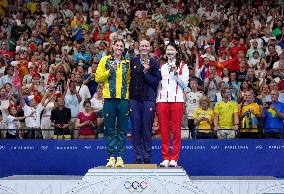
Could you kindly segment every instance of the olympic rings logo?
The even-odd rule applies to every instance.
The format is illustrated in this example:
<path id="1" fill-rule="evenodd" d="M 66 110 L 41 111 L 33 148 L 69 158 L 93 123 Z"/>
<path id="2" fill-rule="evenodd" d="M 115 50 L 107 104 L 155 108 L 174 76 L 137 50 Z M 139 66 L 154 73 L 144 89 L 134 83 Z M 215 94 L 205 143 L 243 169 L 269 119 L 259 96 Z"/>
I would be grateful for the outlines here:
<path id="1" fill-rule="evenodd" d="M 147 188 L 148 185 L 147 182 L 143 181 L 139 183 L 138 181 L 135 181 L 131 183 L 130 181 L 126 181 L 124 184 L 125 189 L 126 189 L 131 193 L 135 192 L 135 191 L 139 193 L 140 193 Z"/>

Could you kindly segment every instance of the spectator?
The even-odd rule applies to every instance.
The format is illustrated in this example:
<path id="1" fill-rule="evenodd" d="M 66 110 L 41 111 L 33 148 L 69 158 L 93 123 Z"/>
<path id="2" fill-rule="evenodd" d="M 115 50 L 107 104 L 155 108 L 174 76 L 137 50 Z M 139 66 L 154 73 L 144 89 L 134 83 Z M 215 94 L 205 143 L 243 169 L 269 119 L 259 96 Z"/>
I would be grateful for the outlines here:
<path id="1" fill-rule="evenodd" d="M 41 134 L 39 130 L 37 129 L 40 129 L 40 112 L 42 111 L 42 107 L 40 106 L 38 106 L 38 102 L 35 100 L 39 97 L 32 95 L 24 99 L 21 99 L 21 101 L 25 101 L 21 104 L 25 117 L 26 116 L 25 120 L 26 128 L 25 132 L 24 139 L 36 139 L 41 137 Z"/>
<path id="2" fill-rule="evenodd" d="M 54 139 L 71 139 L 71 134 L 69 128 L 71 120 L 71 111 L 70 109 L 65 107 L 64 102 L 64 97 L 59 95 L 55 100 L 57 108 L 53 109 L 51 112 L 50 121 L 51 119 L 51 126 L 54 127 Z"/>
<path id="3" fill-rule="evenodd" d="M 86 53 L 86 47 L 83 43 L 80 47 L 80 51 L 74 55 L 73 59 L 75 62 L 79 62 L 79 60 L 82 60 L 89 64 L 91 60 L 91 55 L 88 53 Z"/>
<path id="4" fill-rule="evenodd" d="M 259 106 L 257 103 L 253 102 L 253 95 L 251 90 L 245 93 L 244 100 L 240 105 L 239 108 L 239 116 L 241 123 L 241 128 L 239 137 L 244 138 L 248 138 L 257 137 L 260 135 L 258 134 L 259 120 L 261 115 L 261 111 Z"/>
<path id="5" fill-rule="evenodd" d="M 258 63 L 260 62 L 260 58 L 259 53 L 258 51 L 254 51 L 253 53 L 253 57 L 249 59 L 248 64 L 250 69 L 251 68 L 255 68 Z"/>
<path id="6" fill-rule="evenodd" d="M 238 77 L 240 83 L 241 81 L 241 83 L 246 80 L 247 69 L 247 65 L 246 60 L 242 60 L 239 62 L 240 70 L 238 72 Z"/>
<path id="7" fill-rule="evenodd" d="M 202 96 L 199 100 L 199 107 L 195 110 L 193 115 L 195 128 L 193 138 L 200 139 L 210 139 L 213 137 L 212 126 L 213 128 L 214 118 L 214 114 L 213 110 L 209 108 L 210 106 L 210 101 L 207 96 Z"/>
<path id="8" fill-rule="evenodd" d="M 228 68 L 224 67 L 222 70 L 222 80 L 226 83 L 230 82 L 229 81 L 229 72 Z"/>
<path id="9" fill-rule="evenodd" d="M 96 92 L 91 100 L 91 104 L 94 111 L 97 112 L 101 111 L 103 109 L 104 99 L 103 95 L 103 91 L 102 86 L 101 88 L 99 84 L 96 91 Z"/>
<path id="10" fill-rule="evenodd" d="M 79 101 L 80 105 L 79 103 L 79 111 L 82 111 L 83 109 L 83 103 L 86 99 L 91 98 L 91 95 L 89 89 L 86 85 L 83 84 L 83 78 L 84 72 L 83 68 L 79 66 L 78 68 L 77 66 L 77 72 L 75 76 L 76 90 L 81 98 L 81 101 Z M 68 92 L 67 93 L 68 95 Z"/>
<path id="11" fill-rule="evenodd" d="M 268 66 L 266 66 L 270 69 L 272 69 L 275 62 L 277 62 L 279 59 L 278 54 L 276 52 L 275 47 L 274 45 L 270 45 L 269 44 L 268 49 L 269 54 L 267 55 L 266 56 L 266 61 Z"/>
<path id="12" fill-rule="evenodd" d="M 65 107 L 70 109 L 72 110 L 71 114 L 71 118 L 70 122 L 69 127 L 70 128 L 74 130 L 73 133 L 73 138 L 78 138 L 79 134 L 79 131 L 75 130 L 76 128 L 76 126 L 77 116 L 80 110 L 79 105 L 79 104 L 82 100 L 82 98 L 78 92 L 76 88 L 76 82 L 72 81 L 69 84 L 69 88 L 68 92 L 64 97 L 64 101 Z M 65 91 L 67 92 L 67 88 Z"/>
<path id="13" fill-rule="evenodd" d="M 267 96 L 270 95 L 270 88 L 268 84 L 263 84 L 260 88 L 260 95 L 257 96 L 258 99 L 261 100 L 262 103 L 264 103 Z"/>
<path id="14" fill-rule="evenodd" d="M 260 87 L 263 83 L 265 83 L 266 70 L 267 64 L 264 58 L 261 58 L 259 63 L 256 65 L 255 69 L 255 73 L 257 80 L 258 78 L 260 82 L 259 83 Z"/>
<path id="15" fill-rule="evenodd" d="M 79 132 L 79 138 L 82 139 L 94 139 L 95 137 L 95 132 L 94 128 L 96 127 L 97 119 L 96 117 L 96 113 L 92 111 L 91 102 L 91 101 L 87 99 L 87 100 L 84 101 L 83 105 L 85 109 L 83 112 L 79 112 L 77 118 L 76 124 L 76 128 L 80 129 Z"/>
<path id="16" fill-rule="evenodd" d="M 42 99 L 40 103 L 43 109 L 40 114 L 40 128 L 43 129 L 42 134 L 43 139 L 49 139 L 53 138 L 54 132 L 55 131 L 49 129 L 52 129 L 51 125 L 51 121 L 50 119 L 51 113 L 55 106 L 55 98 L 56 96 L 54 88 L 49 88 L 46 93 Z"/>
<path id="17" fill-rule="evenodd" d="M 96 82 L 104 82 L 103 94 L 104 98 L 104 106 L 103 110 L 104 116 L 104 123 L 107 141 L 107 150 L 109 157 L 106 167 L 124 167 L 124 162 L 122 157 L 125 151 L 126 133 L 128 122 L 129 114 L 128 116 L 129 101 L 128 103 L 129 93 L 130 69 L 129 60 L 124 58 L 123 53 L 125 48 L 123 40 L 116 40 L 112 46 L 114 51 L 113 55 L 109 55 L 102 58 L 100 62 L 96 71 Z M 117 150 L 115 150 L 115 145 L 116 133 L 118 137 Z M 117 118 L 117 134 L 115 124 L 116 122 L 116 116 Z M 116 153 L 118 156 L 116 161 L 114 157 Z M 122 80 L 122 82 L 118 82 L 118 79 Z"/>
<path id="18" fill-rule="evenodd" d="M 258 91 L 259 87 L 259 81 L 256 77 L 255 75 L 255 71 L 251 68 L 249 68 L 247 72 L 247 80 L 248 82 L 251 86 L 254 91 Z"/>
<path id="19" fill-rule="evenodd" d="M 231 95 L 231 100 L 236 101 L 236 103 L 238 99 L 238 95 L 240 88 L 241 83 L 239 82 L 238 81 L 238 75 L 236 71 L 231 71 L 229 74 L 229 80 L 227 84 L 226 83 L 227 87 L 229 87 Z"/>
<path id="20" fill-rule="evenodd" d="M 261 47 L 258 47 L 258 43 L 257 40 L 253 40 L 252 43 L 252 47 L 247 51 L 247 55 L 246 55 L 249 59 L 250 60 L 252 59 L 255 54 L 256 51 L 258 55 L 259 56 L 263 57 L 264 55 L 263 51 L 259 48 Z"/>
<path id="21" fill-rule="evenodd" d="M 5 70 L 5 76 L 4 76 L 0 78 L 0 88 L 1 88 L 7 83 L 13 84 L 12 83 L 12 82 L 14 78 L 14 67 L 10 66 L 7 66 Z"/>
<path id="22" fill-rule="evenodd" d="M 283 134 L 281 133 L 283 133 L 282 128 L 283 130 L 284 110 L 284 104 L 278 101 L 279 93 L 279 91 L 277 90 L 272 90 L 271 93 L 271 102 L 266 102 L 264 105 L 263 115 L 264 121 L 264 137 L 267 138 L 281 138 Z"/>
<path id="23" fill-rule="evenodd" d="M 203 95 L 203 93 L 199 91 L 198 90 L 197 80 L 193 79 L 191 79 L 190 82 L 190 87 L 191 91 L 187 92 L 185 95 L 185 108 L 186 116 L 188 120 L 188 127 L 190 134 L 189 132 L 189 137 L 193 137 L 193 133 L 195 128 L 194 119 L 194 113 L 197 107 L 198 107 L 198 103 L 200 99 Z"/>
<path id="24" fill-rule="evenodd" d="M 90 96 L 93 96 L 96 92 L 96 91 L 98 84 L 95 80 L 95 75 L 97 67 L 97 63 L 93 63 L 91 67 L 91 73 L 84 75 L 84 79 L 83 84 L 87 86 L 88 86 L 89 92 L 90 92 Z"/>
<path id="25" fill-rule="evenodd" d="M 219 87 L 220 89 L 215 95 L 215 101 L 214 99 L 215 104 L 220 101 L 222 100 L 221 90 L 226 87 L 227 87 L 225 82 L 224 81 L 220 81 L 219 83 Z"/>
<path id="26" fill-rule="evenodd" d="M 23 120 L 30 116 L 30 115 L 25 116 L 21 117 L 17 117 L 17 106 L 15 105 L 10 105 L 8 109 L 9 114 L 6 121 L 7 126 L 7 130 L 8 130 L 6 135 L 6 139 L 15 139 L 20 137 L 18 137 L 20 126 L 19 120 Z"/>
<path id="27" fill-rule="evenodd" d="M 222 90 L 221 89 L 221 93 L 223 100 L 217 103 L 216 104 L 214 108 L 214 128 L 217 132 L 218 139 L 220 139 L 235 138 L 236 130 L 238 130 L 239 123 L 238 112 L 238 108 L 236 102 L 230 100 L 230 91 L 227 87 Z"/>
<path id="28" fill-rule="evenodd" d="M 206 92 L 208 97 L 212 103 L 211 106 L 214 106 L 215 94 L 218 92 L 219 88 L 219 83 L 222 79 L 218 76 L 217 77 L 216 66 L 210 66 L 210 76 L 207 78 L 206 78 L 204 83 L 205 91 Z"/>
<path id="29" fill-rule="evenodd" d="M 278 41 L 277 40 L 275 36 L 271 36 L 273 37 L 270 37 L 268 44 L 271 45 L 273 45 L 277 54 L 279 55 L 283 52 L 280 46 L 278 45 L 277 44 Z M 266 51 L 266 54 L 269 54 L 270 53 L 268 49 L 269 49 L 269 47 Z"/>
<path id="30" fill-rule="evenodd" d="M 204 86 L 203 82 L 200 78 L 196 77 L 194 73 L 194 68 L 191 66 L 188 67 L 189 71 L 189 83 L 190 81 L 190 80 L 195 79 L 197 81 L 198 85 L 198 90 L 203 90 L 203 84 Z"/>
<path id="31" fill-rule="evenodd" d="M 5 137 L 6 139 L 6 134 L 4 137 L 3 134 L 4 130 L 2 130 L 6 128 L 6 123 L 5 125 L 6 121 L 4 124 L 3 119 L 2 113 L 0 110 L 0 127 L 1 129 L 0 138 L 4 139 Z"/>

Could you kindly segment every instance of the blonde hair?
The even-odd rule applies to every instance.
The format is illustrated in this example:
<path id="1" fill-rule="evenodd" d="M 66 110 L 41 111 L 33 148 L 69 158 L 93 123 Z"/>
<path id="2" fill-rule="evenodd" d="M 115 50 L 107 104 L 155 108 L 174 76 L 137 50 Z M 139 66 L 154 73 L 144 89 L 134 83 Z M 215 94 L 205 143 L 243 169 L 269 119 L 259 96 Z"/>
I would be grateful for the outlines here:
<path id="1" fill-rule="evenodd" d="M 199 105 L 201 108 L 201 105 L 204 101 L 207 102 L 209 108 L 210 106 L 210 104 L 211 102 L 207 96 L 202 96 L 199 100 Z"/>

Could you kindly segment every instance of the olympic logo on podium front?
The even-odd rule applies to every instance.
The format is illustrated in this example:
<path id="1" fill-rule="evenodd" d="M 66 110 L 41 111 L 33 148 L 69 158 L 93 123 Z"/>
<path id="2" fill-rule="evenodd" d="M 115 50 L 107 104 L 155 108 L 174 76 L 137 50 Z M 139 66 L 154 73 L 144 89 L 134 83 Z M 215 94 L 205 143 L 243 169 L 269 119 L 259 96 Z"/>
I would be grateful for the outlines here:
<path id="1" fill-rule="evenodd" d="M 131 193 L 135 192 L 135 191 L 139 193 L 144 192 L 142 191 L 146 189 L 148 185 L 146 181 L 142 180 L 144 181 L 139 182 L 137 181 L 129 182 L 131 181 L 126 181 L 124 184 L 125 189 L 126 189 Z"/>

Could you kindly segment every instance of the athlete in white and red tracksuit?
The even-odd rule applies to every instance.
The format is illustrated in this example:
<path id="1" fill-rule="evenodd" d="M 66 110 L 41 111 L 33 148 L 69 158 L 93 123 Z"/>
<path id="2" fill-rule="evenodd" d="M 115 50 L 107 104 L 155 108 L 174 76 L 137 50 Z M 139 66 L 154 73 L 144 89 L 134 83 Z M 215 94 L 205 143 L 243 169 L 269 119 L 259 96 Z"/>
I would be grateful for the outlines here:
<path id="1" fill-rule="evenodd" d="M 188 67 L 185 63 L 178 61 L 177 57 L 178 53 L 178 47 L 175 43 L 169 42 L 166 47 L 166 55 L 168 59 L 167 63 L 163 64 L 161 67 L 161 73 L 162 79 L 159 84 L 158 88 L 157 97 L 157 107 L 159 122 L 160 129 L 162 140 L 162 152 L 163 162 L 159 164 L 162 167 L 177 167 L 177 162 L 181 148 L 181 130 L 183 110 L 184 102 L 183 91 L 188 85 L 189 75 L 189 71 Z M 170 129 L 172 129 L 173 139 L 173 146 L 172 155 L 170 152 Z"/>

